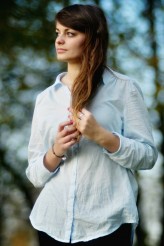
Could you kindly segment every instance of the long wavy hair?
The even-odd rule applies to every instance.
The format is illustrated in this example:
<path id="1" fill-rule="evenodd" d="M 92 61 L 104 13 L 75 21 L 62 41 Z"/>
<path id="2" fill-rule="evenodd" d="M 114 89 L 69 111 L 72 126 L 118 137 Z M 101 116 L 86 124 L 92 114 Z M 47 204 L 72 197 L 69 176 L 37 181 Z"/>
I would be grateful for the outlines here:
<path id="1" fill-rule="evenodd" d="M 107 22 L 105 15 L 102 9 L 95 5 L 74 4 L 66 7 L 59 11 L 56 16 L 55 21 L 65 26 L 83 33 L 85 33 L 86 37 L 84 46 L 84 50 L 83 54 L 81 58 L 81 67 L 80 72 L 73 84 L 72 91 L 72 108 L 76 119 L 77 112 L 87 105 L 94 94 L 101 79 L 103 71 L 106 65 L 108 44 L 109 38 Z"/>

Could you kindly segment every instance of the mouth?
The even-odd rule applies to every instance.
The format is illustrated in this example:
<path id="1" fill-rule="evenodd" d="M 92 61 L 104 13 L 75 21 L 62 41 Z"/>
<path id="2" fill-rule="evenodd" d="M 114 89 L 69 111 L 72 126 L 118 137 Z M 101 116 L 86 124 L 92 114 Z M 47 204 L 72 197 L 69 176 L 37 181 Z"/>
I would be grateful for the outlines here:
<path id="1" fill-rule="evenodd" d="M 63 53 L 64 53 L 68 50 L 65 49 L 60 48 L 56 49 L 56 50 L 58 54 Z"/>

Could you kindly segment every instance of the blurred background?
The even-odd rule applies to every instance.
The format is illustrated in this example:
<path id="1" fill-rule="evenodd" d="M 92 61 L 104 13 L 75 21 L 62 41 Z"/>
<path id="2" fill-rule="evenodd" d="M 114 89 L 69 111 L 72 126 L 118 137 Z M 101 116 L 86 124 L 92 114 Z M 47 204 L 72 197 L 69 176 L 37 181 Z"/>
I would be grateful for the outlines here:
<path id="1" fill-rule="evenodd" d="M 38 246 L 37 241 L 37 236 L 30 224 L 29 219 L 29 214 L 39 191 L 32 186 L 27 179 L 25 174 L 25 170 L 27 166 L 27 148 L 30 135 L 30 130 L 34 104 L 37 94 L 48 86 L 52 84 L 56 75 L 65 69 L 65 64 L 56 62 L 54 46 L 55 28 L 54 21 L 55 13 L 64 6 L 76 3 L 87 3 L 99 5 L 105 12 L 109 25 L 110 40 L 109 45 L 108 64 L 111 68 L 134 78 L 137 80 L 143 92 L 146 104 L 149 111 L 153 129 L 153 133 L 156 145 L 159 151 L 159 156 L 155 166 L 151 170 L 143 171 L 138 171 L 136 175 L 139 185 L 139 190 L 138 205 L 140 217 L 140 222 L 135 235 L 135 246 L 164 246 L 164 194 L 163 192 L 164 184 L 164 81 L 163 77 L 164 73 L 164 0 L 99 0 L 95 1 L 43 0 L 0 0 L 0 246 Z"/>

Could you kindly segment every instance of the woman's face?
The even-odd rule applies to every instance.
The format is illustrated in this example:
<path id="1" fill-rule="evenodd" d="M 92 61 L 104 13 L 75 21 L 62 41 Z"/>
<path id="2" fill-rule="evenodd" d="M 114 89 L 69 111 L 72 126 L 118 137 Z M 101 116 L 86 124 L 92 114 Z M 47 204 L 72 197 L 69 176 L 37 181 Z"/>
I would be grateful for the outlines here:
<path id="1" fill-rule="evenodd" d="M 82 54 L 83 54 L 85 38 L 85 34 L 75 30 L 62 25 L 58 22 L 57 21 L 56 27 L 57 39 L 56 37 L 55 45 L 57 57 L 58 60 L 63 61 L 70 63 L 79 63 L 81 59 Z"/>

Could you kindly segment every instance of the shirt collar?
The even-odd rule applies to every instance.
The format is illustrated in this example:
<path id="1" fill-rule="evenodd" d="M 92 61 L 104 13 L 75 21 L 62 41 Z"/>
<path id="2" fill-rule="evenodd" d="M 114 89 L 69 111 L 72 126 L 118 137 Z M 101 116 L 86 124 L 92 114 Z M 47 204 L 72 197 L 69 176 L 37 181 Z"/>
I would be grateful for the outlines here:
<path id="1" fill-rule="evenodd" d="M 109 82 L 110 75 L 113 74 L 114 76 L 113 70 L 108 67 L 107 66 L 104 70 L 102 78 L 102 81 L 105 85 L 106 84 Z"/>
<path id="2" fill-rule="evenodd" d="M 62 86 L 63 86 L 63 82 L 62 84 L 61 79 L 66 73 L 67 72 L 63 72 L 58 75 L 57 76 L 55 82 L 54 81 L 54 86 L 56 90 Z"/>
<path id="3" fill-rule="evenodd" d="M 63 82 L 62 84 L 61 79 L 67 72 L 63 72 L 58 75 L 57 76 L 55 81 L 54 86 L 56 90 L 62 86 L 63 86 Z M 109 80 L 109 70 L 110 70 L 108 66 L 107 69 L 106 67 L 103 73 L 101 83 L 107 84 Z"/>

